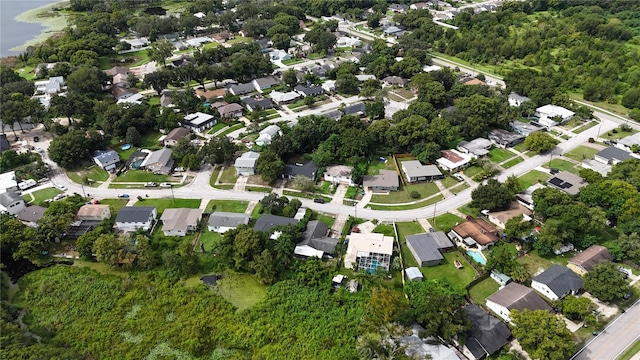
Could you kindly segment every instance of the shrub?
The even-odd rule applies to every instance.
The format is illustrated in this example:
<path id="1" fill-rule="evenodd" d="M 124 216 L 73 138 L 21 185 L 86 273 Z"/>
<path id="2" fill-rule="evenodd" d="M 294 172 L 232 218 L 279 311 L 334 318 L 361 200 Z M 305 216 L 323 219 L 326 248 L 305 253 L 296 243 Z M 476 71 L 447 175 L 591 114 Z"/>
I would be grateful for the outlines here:
<path id="1" fill-rule="evenodd" d="M 418 192 L 414 190 L 410 192 L 410 197 L 414 199 L 416 199 L 420 198 L 420 196 L 419 192 Z"/>
<path id="2" fill-rule="evenodd" d="M 588 140 L 589 143 L 595 143 L 595 139 L 590 137 Z"/>

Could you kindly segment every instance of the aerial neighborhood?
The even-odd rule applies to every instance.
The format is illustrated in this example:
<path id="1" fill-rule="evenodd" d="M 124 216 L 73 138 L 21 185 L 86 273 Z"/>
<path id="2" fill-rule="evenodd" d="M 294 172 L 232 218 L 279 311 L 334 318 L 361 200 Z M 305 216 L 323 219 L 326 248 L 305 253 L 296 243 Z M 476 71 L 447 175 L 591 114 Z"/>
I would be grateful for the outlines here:
<path id="1" fill-rule="evenodd" d="M 0 211 L 2 263 L 3 353 L 8 358 L 117 359 L 121 358 L 248 359 L 578 359 L 633 359 L 639 350 L 640 327 L 624 327 L 640 318 L 640 90 L 638 71 L 640 5 L 622 1 L 556 2 L 535 0 L 325 1 L 151 1 L 73 0 L 52 5 L 39 16 L 56 18 L 67 25 L 13 57 L 0 58 Z"/>

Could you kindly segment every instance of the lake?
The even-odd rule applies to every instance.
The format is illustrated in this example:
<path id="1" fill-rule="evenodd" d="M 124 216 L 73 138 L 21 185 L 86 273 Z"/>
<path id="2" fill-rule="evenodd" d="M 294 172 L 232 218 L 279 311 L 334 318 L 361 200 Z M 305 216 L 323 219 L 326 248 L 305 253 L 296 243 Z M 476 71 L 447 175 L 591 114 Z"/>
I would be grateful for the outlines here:
<path id="1" fill-rule="evenodd" d="M 22 45 L 40 36 L 46 27 L 39 23 L 28 23 L 15 20 L 16 16 L 33 9 L 58 2 L 60 0 L 0 0 L 0 57 L 18 55 L 22 51 L 12 51 L 11 49 Z"/>

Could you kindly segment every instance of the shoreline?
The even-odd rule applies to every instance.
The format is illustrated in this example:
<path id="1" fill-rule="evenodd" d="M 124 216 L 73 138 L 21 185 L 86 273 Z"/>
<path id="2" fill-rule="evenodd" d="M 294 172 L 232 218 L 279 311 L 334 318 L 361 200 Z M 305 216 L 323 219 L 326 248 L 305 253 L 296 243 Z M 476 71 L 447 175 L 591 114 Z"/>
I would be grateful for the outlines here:
<path id="1" fill-rule="evenodd" d="M 16 16 L 13 20 L 26 23 L 35 23 L 40 24 L 45 27 L 40 33 L 31 39 L 20 45 L 9 49 L 11 51 L 24 51 L 29 46 L 40 44 L 56 33 L 60 32 L 67 26 L 69 15 L 63 14 L 60 12 L 53 12 L 52 9 L 67 6 L 70 2 L 67 0 L 63 0 L 54 3 L 45 5 L 32 9 L 26 11 Z"/>

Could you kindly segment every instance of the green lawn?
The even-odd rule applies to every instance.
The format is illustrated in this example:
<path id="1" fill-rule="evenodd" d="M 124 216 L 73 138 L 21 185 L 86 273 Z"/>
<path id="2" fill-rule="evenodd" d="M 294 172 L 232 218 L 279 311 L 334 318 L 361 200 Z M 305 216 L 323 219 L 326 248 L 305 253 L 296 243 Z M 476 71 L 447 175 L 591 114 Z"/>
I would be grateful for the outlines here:
<path id="1" fill-rule="evenodd" d="M 259 202 L 254 208 L 251 213 L 251 219 L 255 221 L 255 220 L 261 216 L 262 212 L 262 206 Z"/>
<path id="2" fill-rule="evenodd" d="M 566 265 L 571 258 L 576 254 L 572 252 L 563 254 L 558 256 L 542 257 L 535 250 L 522 257 L 518 258 L 518 261 L 526 267 L 530 274 L 534 274 L 542 268 L 546 270 L 548 268 L 553 264 Z"/>
<path id="3" fill-rule="evenodd" d="M 629 360 L 632 358 L 636 355 L 640 353 L 640 340 L 638 340 L 621 355 L 618 359 L 621 360 Z"/>
<path id="4" fill-rule="evenodd" d="M 391 192 L 387 195 L 373 195 L 371 201 L 372 203 L 389 204 L 410 203 L 408 202 L 418 201 L 438 193 L 439 189 L 435 183 L 429 182 L 406 186 L 406 191 L 402 189 L 405 187 L 401 185 L 399 191 Z M 417 191 L 420 195 L 420 198 L 416 199 L 411 198 L 409 194 L 413 191 Z"/>
<path id="5" fill-rule="evenodd" d="M 475 304 L 482 305 L 486 304 L 486 298 L 494 293 L 499 290 L 499 284 L 495 281 L 489 277 L 484 280 L 478 283 L 469 289 L 469 295 L 473 300 Z"/>
<path id="6" fill-rule="evenodd" d="M 416 221 L 412 222 L 396 222 L 396 226 L 400 240 L 403 242 L 405 241 L 407 235 L 411 235 L 423 233 L 425 232 L 425 229 Z"/>
<path id="7" fill-rule="evenodd" d="M 231 184 L 235 184 L 235 183 L 238 178 L 235 167 L 231 166 L 227 166 L 223 171 L 221 176 L 220 177 L 220 183 Z"/>
<path id="8" fill-rule="evenodd" d="M 470 178 L 472 178 L 479 173 L 483 171 L 483 170 L 481 167 L 477 166 L 474 165 L 467 168 L 463 171 L 464 174 Z"/>
<path id="9" fill-rule="evenodd" d="M 465 182 L 454 187 L 449 189 L 449 191 L 455 195 L 456 194 L 470 187 L 470 185 Z"/>
<path id="10" fill-rule="evenodd" d="M 45 200 L 50 199 L 57 195 L 63 192 L 53 187 L 42 189 L 22 196 L 24 200 L 33 204 L 38 205 L 42 204 Z M 33 202 L 31 202 L 31 196 L 33 196 Z"/>
<path id="11" fill-rule="evenodd" d="M 350 199 L 355 199 L 358 194 L 360 193 L 360 189 L 357 187 L 350 186 L 347 190 L 345 194 L 345 198 Z"/>
<path id="12" fill-rule="evenodd" d="M 245 43 L 249 43 L 253 42 L 253 38 L 249 37 L 238 36 L 233 39 L 228 40 L 227 42 L 228 44 Z"/>
<path id="13" fill-rule="evenodd" d="M 213 134 L 218 131 L 228 126 L 226 123 L 221 122 L 216 124 L 208 131 L 208 134 Z"/>
<path id="14" fill-rule="evenodd" d="M 200 207 L 201 199 L 186 199 L 178 198 L 174 199 L 166 198 L 161 199 L 144 199 L 141 201 L 137 201 L 133 206 L 155 206 L 158 214 L 163 213 L 165 209 L 170 208 L 191 208 L 195 209 Z"/>
<path id="15" fill-rule="evenodd" d="M 324 223 L 330 228 L 332 227 L 335 221 L 335 217 L 334 216 L 316 213 L 314 212 L 311 218 L 313 220 L 318 220 Z"/>
<path id="16" fill-rule="evenodd" d="M 162 147 L 158 141 L 160 134 L 156 132 L 150 132 L 150 133 L 143 135 L 139 146 L 133 146 L 127 150 L 122 150 L 119 144 L 119 139 L 114 138 L 112 141 L 113 148 L 119 155 L 122 160 L 127 160 L 138 148 L 142 148 L 152 150 L 157 150 Z"/>
<path id="17" fill-rule="evenodd" d="M 392 159 L 388 157 L 385 157 L 386 161 L 387 162 L 382 162 L 378 160 L 378 157 L 373 157 L 369 162 L 367 170 L 367 174 L 370 175 L 378 175 L 381 169 L 382 170 L 396 170 Z"/>
<path id="18" fill-rule="evenodd" d="M 291 196 L 304 198 L 311 199 L 320 198 L 324 199 L 327 203 L 331 201 L 333 199 L 330 197 L 319 194 L 301 192 L 288 190 L 284 189 L 286 190 L 283 190 L 283 195 L 287 196 Z"/>
<path id="19" fill-rule="evenodd" d="M 525 160 L 521 157 L 519 156 L 506 162 L 501 165 L 504 169 L 507 169 L 512 167 L 524 161 Z"/>
<path id="20" fill-rule="evenodd" d="M 480 215 L 480 210 L 476 208 L 470 206 L 470 203 L 459 208 L 458 209 L 461 213 L 474 217 L 479 217 Z"/>
<path id="21" fill-rule="evenodd" d="M 599 136 L 602 138 L 613 140 L 618 140 L 636 133 L 635 131 L 622 131 L 618 128 L 615 133 L 613 130 Z"/>
<path id="22" fill-rule="evenodd" d="M 507 149 L 499 148 L 494 148 L 490 150 L 488 155 L 490 160 L 497 163 L 500 163 L 515 156 L 515 153 Z"/>
<path id="23" fill-rule="evenodd" d="M 239 213 L 244 213 L 248 206 L 248 201 L 232 200 L 210 200 L 206 207 L 205 211 L 210 213 L 214 211 L 228 212 Z"/>
<path id="24" fill-rule="evenodd" d="M 169 176 L 165 175 L 156 175 L 150 172 L 143 170 L 127 170 L 126 172 L 120 175 L 113 180 L 113 182 L 167 182 Z"/>
<path id="25" fill-rule="evenodd" d="M 458 251 L 452 251 L 444 254 L 444 258 L 439 266 L 425 267 L 421 267 L 420 269 L 426 279 L 442 279 L 463 290 L 472 280 L 478 276 L 476 271 Z M 463 269 L 457 269 L 454 264 L 455 259 L 459 260 L 463 264 Z"/>
<path id="26" fill-rule="evenodd" d="M 99 203 L 109 205 L 112 219 L 116 217 L 118 212 L 124 207 L 125 207 L 129 200 L 127 199 L 102 199 Z"/>
<path id="27" fill-rule="evenodd" d="M 573 133 L 578 134 L 583 132 L 599 124 L 599 123 L 595 121 L 592 121 L 572 131 Z"/>
<path id="28" fill-rule="evenodd" d="M 542 167 L 549 168 L 555 168 L 561 171 L 567 171 L 572 173 L 577 174 L 579 173 L 579 169 L 576 168 L 576 164 L 572 162 L 565 160 L 555 158 L 557 159 L 552 159 L 550 163 L 545 163 Z"/>
<path id="29" fill-rule="evenodd" d="M 95 165 L 94 165 L 87 169 L 81 169 L 76 171 L 72 170 L 65 171 L 66 175 L 73 181 L 79 184 L 83 184 L 85 177 L 90 180 L 90 186 L 99 186 L 100 184 L 96 182 L 103 182 L 108 180 L 109 176 L 108 172 Z"/>
<path id="30" fill-rule="evenodd" d="M 214 48 L 215 48 L 221 45 L 218 42 L 214 41 L 203 45 L 203 49 Z"/>
<path id="31" fill-rule="evenodd" d="M 464 222 L 465 220 L 456 215 L 448 213 L 436 217 L 435 220 L 432 220 L 431 223 L 434 227 L 436 229 L 440 231 L 448 232 L 457 224 Z"/>
<path id="32" fill-rule="evenodd" d="M 543 182 L 547 180 L 548 179 L 550 175 L 537 170 L 533 170 L 518 178 L 520 182 L 525 189 L 539 182 Z"/>
<path id="33" fill-rule="evenodd" d="M 444 188 L 449 188 L 459 184 L 462 183 L 456 179 L 452 177 L 447 175 L 444 179 L 441 180 L 442 184 L 446 187 Z"/>
<path id="34" fill-rule="evenodd" d="M 218 136 L 225 136 L 232 132 L 233 132 L 243 127 L 244 127 L 244 123 L 240 123 L 236 124 L 223 131 L 222 133 L 218 134 Z"/>
<path id="35" fill-rule="evenodd" d="M 201 234 L 199 238 L 200 242 L 202 243 L 204 248 L 206 252 L 211 252 L 213 248 L 214 244 L 220 243 L 221 237 L 219 233 L 210 231 L 206 228 Z"/>
<path id="36" fill-rule="evenodd" d="M 440 194 L 436 196 L 423 201 L 411 204 L 403 205 L 367 205 L 367 208 L 374 210 L 386 210 L 390 211 L 409 210 L 416 209 L 431 205 L 441 201 L 444 197 Z"/>
<path id="37" fill-rule="evenodd" d="M 514 145 L 514 149 L 520 152 L 526 152 L 528 150 L 523 141 L 515 146 Z"/>
<path id="38" fill-rule="evenodd" d="M 590 147 L 586 146 L 580 146 L 572 150 L 563 154 L 563 156 L 573 159 L 579 162 L 581 162 L 586 159 L 593 159 L 595 154 L 600 150 Z"/>
<path id="39" fill-rule="evenodd" d="M 218 166 L 216 166 L 214 170 L 212 172 L 209 183 L 210 183 L 210 186 L 214 187 L 216 181 L 219 174 L 221 168 Z"/>
<path id="40" fill-rule="evenodd" d="M 282 64 L 286 65 L 290 65 L 297 64 L 303 62 L 303 59 L 297 58 L 293 57 L 295 58 L 293 58 L 286 60 L 281 60 Z"/>
<path id="41" fill-rule="evenodd" d="M 259 282 L 254 276 L 247 274 L 237 273 L 230 270 L 225 270 L 222 275 L 222 279 L 218 281 L 218 285 L 213 290 L 239 309 L 247 309 L 261 301 L 267 295 L 267 287 Z"/>

